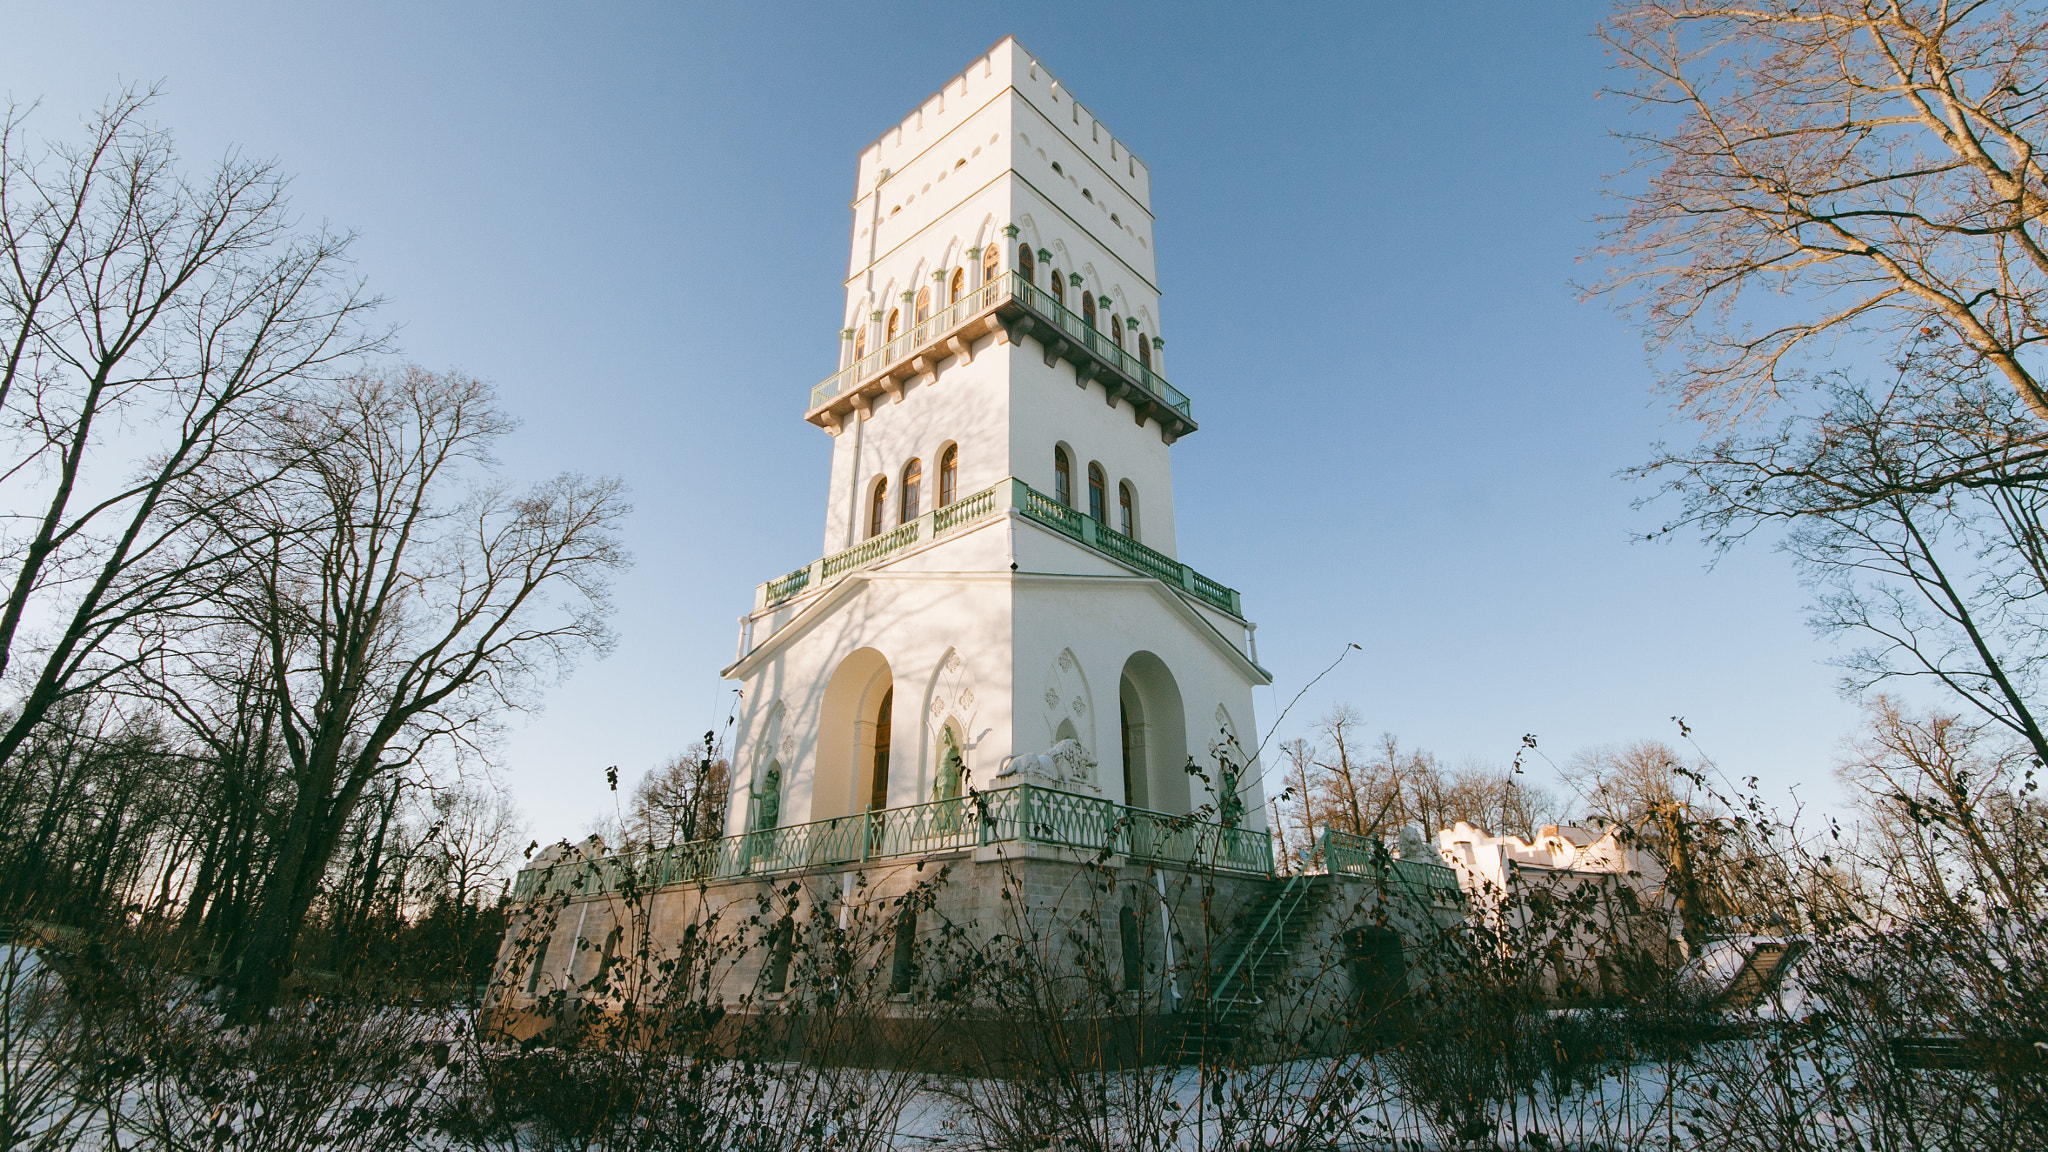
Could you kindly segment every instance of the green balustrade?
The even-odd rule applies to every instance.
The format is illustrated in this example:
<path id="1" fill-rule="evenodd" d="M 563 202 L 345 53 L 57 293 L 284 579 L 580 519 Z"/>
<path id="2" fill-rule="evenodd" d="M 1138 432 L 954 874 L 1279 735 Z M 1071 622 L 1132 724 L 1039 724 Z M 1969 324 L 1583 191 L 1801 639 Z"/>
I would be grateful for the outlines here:
<path id="1" fill-rule="evenodd" d="M 1318 851 L 1328 872 L 1369 878 L 1378 877 L 1391 888 L 1411 897 L 1431 903 L 1446 904 L 1462 901 L 1463 893 L 1453 867 L 1435 860 L 1414 860 L 1395 858 L 1373 839 L 1327 828 L 1319 839 Z"/>
<path id="2" fill-rule="evenodd" d="M 759 586 L 757 605 L 769 607 L 816 588 L 839 575 L 874 564 L 899 551 L 1010 510 L 1099 551 L 1135 571 L 1156 578 L 1238 618 L 1243 618 L 1240 594 L 1164 554 L 1122 534 L 1018 480 L 1011 478 L 926 514 L 907 524 Z"/>
<path id="3" fill-rule="evenodd" d="M 1012 270 L 963 295 L 960 299 L 822 381 L 811 390 L 808 411 L 816 409 L 930 345 L 971 318 L 1014 299 L 1051 326 L 1093 352 L 1165 404 L 1192 420 L 1191 401 L 1132 353 L 1125 350 L 1110 335 L 1091 326 L 1047 292 Z"/>
<path id="4" fill-rule="evenodd" d="M 1040 844 L 1183 867 L 1263 874 L 1272 873 L 1271 838 L 1262 830 L 1230 826 L 1119 805 L 1109 801 L 1025 784 L 1011 788 L 902 808 L 887 809 L 654 850 L 615 854 L 522 870 L 514 880 L 514 900 L 648 891 L 673 885 L 911 858 L 1004 843 Z"/>

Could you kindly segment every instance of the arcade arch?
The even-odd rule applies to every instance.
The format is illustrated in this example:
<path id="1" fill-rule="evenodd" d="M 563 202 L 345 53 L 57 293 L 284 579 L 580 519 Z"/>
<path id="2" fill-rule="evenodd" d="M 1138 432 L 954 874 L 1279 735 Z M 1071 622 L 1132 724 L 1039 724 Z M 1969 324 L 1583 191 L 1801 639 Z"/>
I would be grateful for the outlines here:
<path id="1" fill-rule="evenodd" d="M 812 821 L 849 816 L 876 806 L 886 806 L 893 760 L 893 677 L 887 660 L 873 648 L 861 648 L 844 658 L 832 674 L 823 693 L 810 817 Z"/>
<path id="2" fill-rule="evenodd" d="M 1119 684 L 1119 734 L 1124 804 L 1180 816 L 1191 812 L 1189 778 L 1184 768 L 1188 760 L 1184 704 L 1176 681 L 1162 660 L 1148 650 L 1133 654 L 1125 664 Z M 1114 795 L 1116 780 L 1106 781 Z"/>

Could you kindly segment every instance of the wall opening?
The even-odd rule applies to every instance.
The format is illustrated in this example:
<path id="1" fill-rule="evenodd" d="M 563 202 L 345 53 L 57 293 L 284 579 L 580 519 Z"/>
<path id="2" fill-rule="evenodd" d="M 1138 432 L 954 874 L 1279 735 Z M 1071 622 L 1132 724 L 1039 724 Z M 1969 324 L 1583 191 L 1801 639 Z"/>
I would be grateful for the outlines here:
<path id="1" fill-rule="evenodd" d="M 1184 709 L 1177 683 L 1162 660 L 1151 652 L 1138 652 L 1127 660 L 1119 686 L 1126 752 L 1127 804 L 1175 815 L 1185 815 L 1191 811 Z"/>
<path id="2" fill-rule="evenodd" d="M 878 777 L 885 796 L 890 758 L 885 703 L 892 704 L 892 674 L 886 659 L 873 648 L 862 648 L 845 657 L 829 678 L 821 700 L 815 768 L 811 782 L 807 814 L 794 810 L 798 822 L 825 820 L 857 814 L 872 804 Z M 799 792 L 788 798 L 793 808 L 803 801 Z"/>

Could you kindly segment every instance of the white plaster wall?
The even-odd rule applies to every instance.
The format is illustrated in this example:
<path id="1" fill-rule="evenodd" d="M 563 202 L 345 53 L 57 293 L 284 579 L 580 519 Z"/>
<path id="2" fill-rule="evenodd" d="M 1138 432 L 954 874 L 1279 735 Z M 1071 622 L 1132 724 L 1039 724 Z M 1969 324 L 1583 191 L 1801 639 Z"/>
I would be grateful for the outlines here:
<path id="1" fill-rule="evenodd" d="M 1219 738 L 1219 705 L 1248 753 L 1257 745 L 1251 689 L 1258 679 L 1243 657 L 1243 629 L 1190 606 L 1177 595 L 1086 548 L 1023 520 L 1015 528 L 1016 573 L 1010 572 L 1011 526 L 999 517 L 875 569 L 856 574 L 805 601 L 793 618 L 735 670 L 744 683 L 729 833 L 738 834 L 752 818 L 751 792 L 772 759 L 783 767 L 782 825 L 847 814 L 858 779 L 835 780 L 832 796 L 813 796 L 821 741 L 854 742 L 858 735 L 845 725 L 821 733 L 827 689 L 843 660 L 869 648 L 886 660 L 896 690 L 888 803 L 893 808 L 931 799 L 940 729 L 953 719 L 966 737 L 967 765 L 977 785 L 987 785 L 1003 755 L 1042 751 L 1055 741 L 1060 719 L 1069 719 L 1102 768 L 1105 795 L 1120 800 L 1121 751 L 1115 712 L 1118 686 L 1132 654 L 1150 651 L 1167 666 L 1182 698 L 1185 748 L 1205 770 L 1215 770 L 1209 748 Z M 1245 772 L 1246 821 L 1263 828 L 1263 802 L 1255 766 Z M 1049 704 L 1044 697 L 1062 650 L 1072 652 L 1078 667 Z M 1075 709 L 1067 684 L 1085 684 L 1085 708 Z M 1188 808 L 1214 802 L 1195 780 Z"/>
<path id="2" fill-rule="evenodd" d="M 785 790 L 778 823 L 789 826 L 848 812 L 845 796 L 813 797 L 821 741 L 853 742 L 851 730 L 820 732 L 826 689 L 840 663 L 862 648 L 873 648 L 887 661 L 895 692 L 887 806 L 902 807 L 931 800 L 940 727 L 951 717 L 966 733 L 965 761 L 978 782 L 993 777 L 995 761 L 1010 751 L 1009 637 L 1012 631 L 1008 573 L 938 575 L 892 571 L 860 574 L 834 589 L 831 610 L 797 622 L 742 670 L 743 697 L 735 749 L 739 753 L 727 834 L 744 832 L 751 817 L 751 793 L 772 757 L 781 760 Z M 948 706 L 935 716 L 930 703 L 943 684 Z M 963 708 L 958 699 L 958 685 L 970 685 L 973 697 Z M 769 721 L 780 713 L 779 734 L 770 734 Z M 949 656 L 960 657 L 959 667 L 948 669 Z"/>
<path id="3" fill-rule="evenodd" d="M 1044 109 L 1020 99 L 1012 105 L 1012 166 L 1018 185 L 1012 207 L 1024 237 L 1055 252 L 1055 266 L 1085 274 L 1084 287 L 1100 293 L 1107 288 L 1119 302 L 1119 312 L 1136 311 L 1156 335 L 1157 301 L 1156 260 L 1150 239 L 1140 233 L 1150 231 L 1150 212 L 1104 183 L 1104 174 L 1066 132 L 1058 107 Z M 1070 308 L 1079 313 L 1078 295 L 1070 296 Z M 1128 299 L 1133 308 L 1120 307 Z"/>
<path id="4" fill-rule="evenodd" d="M 1083 741 L 1099 764 L 1105 795 L 1121 803 L 1118 688 L 1131 657 L 1148 651 L 1165 663 L 1182 698 L 1184 748 L 1214 781 L 1217 766 L 1209 750 L 1218 737 L 1217 707 L 1225 709 L 1247 755 L 1256 747 L 1251 680 L 1215 635 L 1189 626 L 1184 616 L 1161 599 L 1155 583 L 1122 575 L 1076 579 L 1020 573 L 1016 586 L 1013 682 L 1019 687 L 1013 711 L 1019 751 L 1037 751 L 1049 746 L 1062 718 L 1074 721 Z M 1062 652 L 1072 652 L 1087 690 L 1086 716 L 1077 716 L 1070 696 L 1054 701 L 1045 685 Z M 1264 798 L 1258 787 L 1259 770 L 1254 765 L 1244 772 L 1245 823 L 1264 828 Z M 1216 797 L 1197 779 L 1189 780 L 1190 808 L 1216 804 Z M 1160 763 L 1154 756 L 1153 777 L 1177 774 L 1180 766 Z"/>
<path id="5" fill-rule="evenodd" d="M 1110 406 L 1101 383 L 1077 386 L 1075 366 L 1062 360 L 1048 367 L 1038 342 L 1027 339 L 1022 348 L 1009 352 L 1010 423 L 1008 453 L 1014 474 L 1048 496 L 1055 492 L 1054 446 L 1064 443 L 1073 450 L 1073 504 L 1079 511 L 1087 512 L 1087 464 L 1099 461 L 1107 478 L 1106 515 L 1110 527 L 1117 528 L 1117 483 L 1128 480 L 1135 495 L 1137 539 L 1154 549 L 1177 558 L 1170 452 L 1155 422 L 1135 423 L 1133 408 L 1126 402 Z"/>
<path id="6" fill-rule="evenodd" d="M 1117 484 L 1128 481 L 1135 496 L 1137 536 L 1143 543 L 1170 556 L 1177 556 L 1170 453 L 1155 422 L 1138 423 L 1128 402 L 1110 406 L 1100 383 L 1078 387 L 1071 363 L 1045 364 L 1041 346 L 1029 339 L 1016 346 L 987 335 L 974 344 L 972 364 L 960 365 L 957 356 L 941 362 L 933 384 L 907 384 L 900 400 L 881 399 L 869 416 L 855 418 L 832 442 L 833 463 L 821 554 L 831 554 L 868 538 L 867 511 L 875 480 L 887 476 L 890 488 L 887 526 L 899 524 L 903 469 L 914 458 L 922 463 L 921 510 L 936 507 L 939 459 L 949 443 L 960 449 L 959 495 L 967 496 L 1013 474 L 1050 496 L 1055 490 L 1053 452 L 1063 442 L 1074 452 L 1074 506 L 1086 511 L 1087 464 L 1101 463 L 1106 477 L 1109 525 L 1117 527 Z M 1227 575 L 1209 574 L 1228 583 Z"/>
<path id="7" fill-rule="evenodd" d="M 1000 100 L 981 111 L 955 134 L 960 138 L 953 146 L 932 152 L 921 169 L 891 175 L 877 195 L 856 201 L 843 328 L 870 324 L 869 349 L 885 334 L 882 323 L 873 319 L 872 312 L 904 307 L 900 293 L 932 284 L 932 271 L 970 265 L 968 284 L 977 285 L 979 263 L 966 255 L 966 249 L 1001 240 L 1001 229 L 1011 216 L 1008 200 L 1011 189 L 1007 150 L 996 146 L 1007 137 L 1007 103 Z M 899 333 L 911 325 L 915 314 L 905 309 Z"/>
<path id="8" fill-rule="evenodd" d="M 959 126 L 1005 92 L 1013 92 L 1023 101 L 1050 112 L 1046 119 L 1058 121 L 1071 146 L 1103 173 L 1104 179 L 1150 218 L 1150 174 L 1147 165 L 1080 103 L 1050 71 L 1013 38 L 1006 37 L 944 84 L 905 118 L 862 151 L 856 171 L 856 201 L 875 192 L 884 181 L 881 174 L 909 172 L 936 147 L 948 142 Z"/>
<path id="9" fill-rule="evenodd" d="M 830 442 L 833 460 L 822 554 L 831 554 L 868 538 L 867 501 L 876 477 L 888 476 L 890 484 L 888 526 L 899 524 L 902 470 L 915 457 L 923 466 L 922 511 L 936 507 L 940 458 L 948 443 L 959 446 L 959 496 L 968 496 L 1011 474 L 1009 454 L 1010 393 L 1006 366 L 1009 347 L 986 335 L 973 344 L 973 363 L 961 366 L 959 357 L 947 357 L 931 384 L 906 383 L 899 401 L 883 397 L 868 415 L 854 417 Z"/>

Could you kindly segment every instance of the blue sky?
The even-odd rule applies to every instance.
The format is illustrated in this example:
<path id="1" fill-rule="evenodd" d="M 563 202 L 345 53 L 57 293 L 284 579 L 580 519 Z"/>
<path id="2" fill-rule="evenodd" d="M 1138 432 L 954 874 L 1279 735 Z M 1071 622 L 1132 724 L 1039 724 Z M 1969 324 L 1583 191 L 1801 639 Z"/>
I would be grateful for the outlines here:
<path id="1" fill-rule="evenodd" d="M 518 477 L 572 470 L 621 474 L 634 488 L 633 571 L 618 583 L 617 652 L 548 694 L 545 712 L 509 726 L 497 769 L 543 838 L 575 833 L 609 805 L 602 769 L 616 763 L 629 781 L 723 717 L 731 685 L 717 679 L 756 583 L 810 561 L 819 546 L 830 441 L 799 417 L 808 388 L 832 369 L 856 152 L 1004 33 L 1014 33 L 1151 165 L 1170 378 L 1193 398 L 1203 429 L 1175 447 L 1180 557 L 1242 592 L 1276 689 L 1259 695 L 1261 725 L 1350 642 L 1362 646 L 1295 707 L 1282 739 L 1336 701 L 1440 756 L 1506 762 L 1527 732 L 1558 762 L 1585 744 L 1676 735 L 1677 714 L 1726 771 L 1826 801 L 1837 743 L 1858 719 L 1804 623 L 1803 592 L 1784 558 L 1756 545 L 1707 570 L 1699 546 L 1631 543 L 1657 521 L 1615 471 L 1694 433 L 1655 395 L 1639 338 L 1615 315 L 1575 298 L 1604 176 L 1625 159 L 1607 133 L 1626 122 L 1592 32 L 1604 4 L 1073 5 L 73 4 L 17 10 L 0 53 L 0 83 L 13 98 L 43 100 L 35 127 L 62 135 L 121 83 L 163 81 L 157 113 L 196 164 L 232 147 L 281 160 L 304 218 L 361 232 L 356 256 L 412 359 L 490 378 L 525 425 L 501 454 Z"/>

